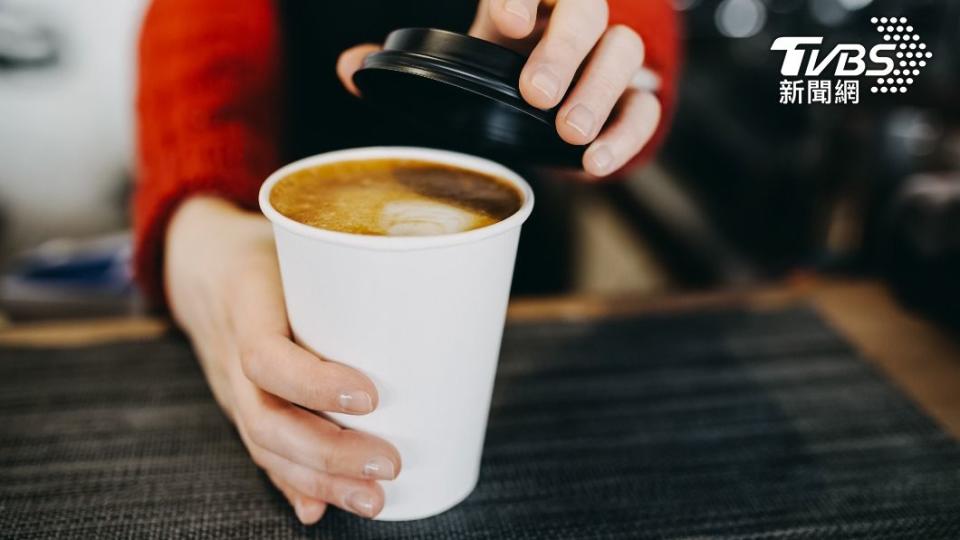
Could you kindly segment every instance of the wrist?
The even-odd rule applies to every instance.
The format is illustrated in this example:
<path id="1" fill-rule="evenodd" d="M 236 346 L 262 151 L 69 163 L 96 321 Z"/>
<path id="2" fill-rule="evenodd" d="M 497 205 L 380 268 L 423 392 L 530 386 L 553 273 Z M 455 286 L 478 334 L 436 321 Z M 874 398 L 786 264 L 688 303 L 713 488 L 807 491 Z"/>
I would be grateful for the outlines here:
<path id="1" fill-rule="evenodd" d="M 223 304 L 229 300 L 231 288 L 244 286 L 243 277 L 267 253 L 273 256 L 272 232 L 268 221 L 259 214 L 247 211 L 228 200 L 219 197 L 198 195 L 185 200 L 173 214 L 166 233 L 163 275 L 171 311 L 176 319 L 190 334 L 200 322 L 197 317 L 212 310 L 224 308 Z"/>

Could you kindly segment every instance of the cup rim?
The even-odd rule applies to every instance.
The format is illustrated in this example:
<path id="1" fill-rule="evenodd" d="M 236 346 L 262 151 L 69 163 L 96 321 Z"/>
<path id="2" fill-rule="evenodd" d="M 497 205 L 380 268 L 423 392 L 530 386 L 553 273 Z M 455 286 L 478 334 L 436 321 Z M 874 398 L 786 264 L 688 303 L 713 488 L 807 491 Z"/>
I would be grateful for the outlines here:
<path id="1" fill-rule="evenodd" d="M 412 250 L 444 247 L 470 243 L 502 234 L 521 226 L 530 215 L 534 202 L 534 194 L 528 183 L 516 172 L 494 161 L 457 152 L 419 147 L 383 146 L 357 148 L 327 152 L 304 158 L 282 167 L 270 175 L 261 186 L 258 198 L 261 211 L 273 225 L 300 236 L 311 238 L 341 245 L 378 250 Z M 496 223 L 480 228 L 458 233 L 424 236 L 384 236 L 364 235 L 323 229 L 304 224 L 287 217 L 272 207 L 269 200 L 272 189 L 277 182 L 296 171 L 333 162 L 391 158 L 398 159 L 418 159 L 457 167 L 495 176 L 508 182 L 521 191 L 524 200 L 520 208 L 512 215 Z"/>

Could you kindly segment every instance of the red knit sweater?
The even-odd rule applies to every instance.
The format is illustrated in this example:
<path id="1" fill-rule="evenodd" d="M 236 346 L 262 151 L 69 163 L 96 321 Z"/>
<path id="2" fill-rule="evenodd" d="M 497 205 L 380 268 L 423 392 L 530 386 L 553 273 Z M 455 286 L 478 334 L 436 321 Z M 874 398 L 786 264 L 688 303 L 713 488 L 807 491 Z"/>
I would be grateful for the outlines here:
<path id="1" fill-rule="evenodd" d="M 150 298 L 162 301 L 162 250 L 167 223 L 179 203 L 193 194 L 216 194 L 251 209 L 256 207 L 258 189 L 264 179 L 279 165 L 281 82 L 281 59 L 278 12 L 273 0 L 154 0 L 147 14 L 141 35 L 138 110 L 139 128 L 139 182 L 134 201 L 135 273 Z M 678 24 L 669 0 L 610 0 L 611 24 L 628 24 L 642 36 L 646 45 L 646 66 L 661 76 L 663 84 L 660 96 L 665 114 L 656 136 L 640 158 L 650 155 L 664 136 L 673 107 L 678 69 Z"/>

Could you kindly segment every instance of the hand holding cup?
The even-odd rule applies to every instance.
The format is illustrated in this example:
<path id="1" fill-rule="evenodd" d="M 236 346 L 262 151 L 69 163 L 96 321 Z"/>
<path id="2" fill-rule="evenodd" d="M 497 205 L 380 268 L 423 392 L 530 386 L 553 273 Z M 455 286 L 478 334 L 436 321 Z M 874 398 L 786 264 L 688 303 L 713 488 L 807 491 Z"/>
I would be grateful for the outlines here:
<path id="1" fill-rule="evenodd" d="M 401 470 L 400 455 L 392 445 L 377 437 L 343 428 L 318 414 L 323 411 L 362 416 L 377 409 L 379 393 L 371 381 L 355 369 L 316 356 L 291 341 L 270 224 L 259 215 L 245 212 L 219 199 L 195 198 L 183 204 L 172 221 L 168 235 L 165 272 L 171 309 L 181 327 L 185 329 L 194 345 L 215 398 L 234 423 L 254 462 L 261 467 L 293 506 L 299 519 L 307 525 L 321 519 L 329 503 L 364 517 L 375 517 L 384 506 L 383 490 L 376 480 L 393 480 Z"/>

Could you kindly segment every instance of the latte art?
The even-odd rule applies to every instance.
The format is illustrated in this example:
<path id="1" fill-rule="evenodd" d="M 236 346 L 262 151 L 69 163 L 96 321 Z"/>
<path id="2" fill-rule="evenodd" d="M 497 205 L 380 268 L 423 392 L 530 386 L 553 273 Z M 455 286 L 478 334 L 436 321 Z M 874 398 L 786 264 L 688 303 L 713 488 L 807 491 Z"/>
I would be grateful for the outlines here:
<path id="1" fill-rule="evenodd" d="M 499 179 L 473 171 L 421 161 L 383 159 L 379 160 L 344 162 L 322 165 L 296 172 L 277 182 L 270 192 L 270 204 L 280 213 L 298 222 L 323 229 L 357 234 L 391 236 L 423 236 L 453 234 L 492 225 L 514 214 L 522 205 L 522 196 L 514 187 Z"/>
<path id="2" fill-rule="evenodd" d="M 381 210 L 381 227 L 389 236 L 417 236 L 450 234 L 469 230 L 491 224 L 492 220 L 482 215 L 460 209 L 450 205 L 429 201 L 398 200 L 387 203 Z"/>

